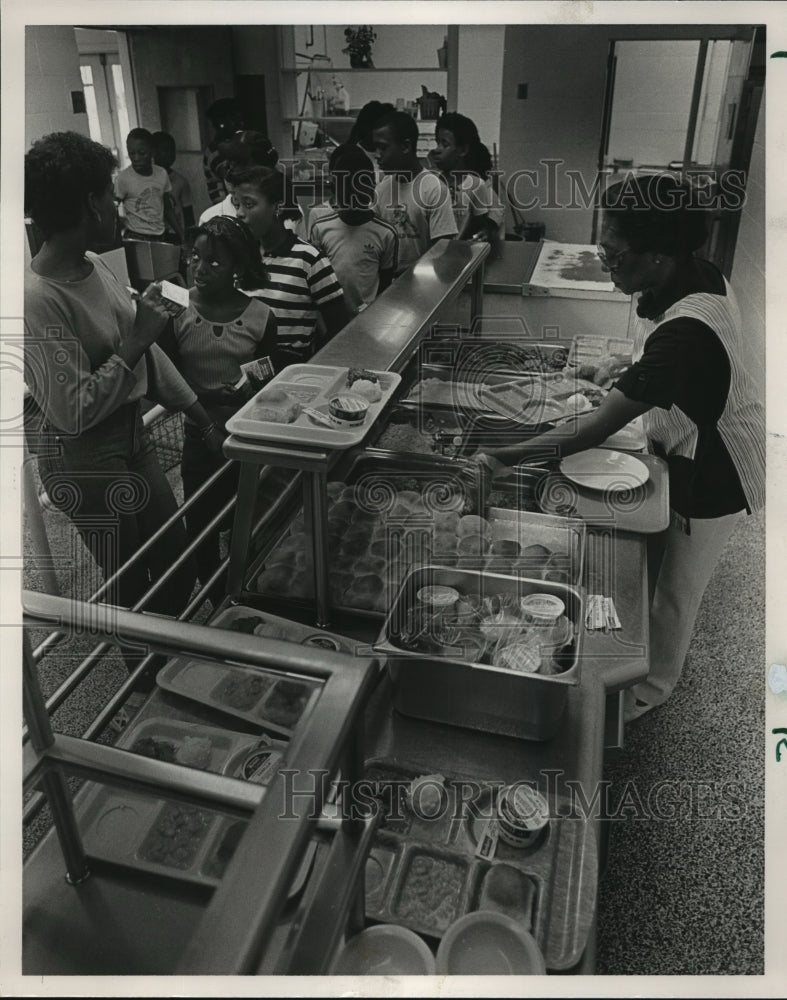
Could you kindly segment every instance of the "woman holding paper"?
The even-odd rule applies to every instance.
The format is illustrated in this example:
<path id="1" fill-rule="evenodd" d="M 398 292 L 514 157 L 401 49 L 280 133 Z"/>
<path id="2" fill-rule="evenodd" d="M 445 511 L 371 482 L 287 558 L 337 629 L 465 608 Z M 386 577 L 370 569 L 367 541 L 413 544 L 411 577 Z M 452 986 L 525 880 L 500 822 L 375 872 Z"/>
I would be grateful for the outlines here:
<path id="1" fill-rule="evenodd" d="M 498 476 L 507 466 L 527 457 L 566 456 L 597 446 L 642 414 L 651 449 L 668 463 L 672 520 L 661 541 L 663 550 L 650 611 L 650 673 L 645 681 L 628 690 L 625 715 L 628 722 L 666 701 L 679 679 L 702 596 L 729 537 L 744 512 L 753 513 L 764 505 L 765 475 L 764 412 L 743 360 L 743 332 L 735 297 L 727 281 L 713 265 L 694 256 L 706 239 L 706 212 L 695 205 L 693 189 L 668 174 L 629 179 L 609 187 L 602 198 L 603 222 L 598 254 L 616 287 L 626 294 L 639 293 L 633 342 L 634 363 L 615 383 L 598 409 L 519 445 L 481 452 L 475 458 Z"/>
<path id="2" fill-rule="evenodd" d="M 111 175 L 117 161 L 109 150 L 76 132 L 53 133 L 36 142 L 25 156 L 25 207 L 45 238 L 42 247 L 24 271 L 25 382 L 44 416 L 38 467 L 50 501 L 69 516 L 107 580 L 177 511 L 177 504 L 141 418 L 143 397 L 188 415 L 208 446 L 220 451 L 221 439 L 193 392 L 157 344 L 170 315 L 158 284 L 150 285 L 138 302 L 91 247 L 112 245 L 117 218 Z M 179 520 L 108 589 L 103 600 L 131 608 L 186 547 L 183 526 Z M 190 598 L 194 581 L 194 566 L 188 561 L 150 601 L 147 609 L 170 615 L 178 614 Z"/>
<path id="3" fill-rule="evenodd" d="M 274 372 L 270 358 L 276 347 L 277 325 L 273 311 L 258 298 L 250 298 L 246 291 L 262 288 L 266 278 L 258 242 L 247 225 L 232 216 L 216 216 L 197 229 L 191 257 L 194 285 L 189 291 L 189 307 L 174 322 L 174 328 L 162 344 L 218 428 L 223 430 L 225 423 Z M 181 471 L 185 499 L 189 499 L 224 462 L 224 455 L 206 447 L 199 429 L 188 419 L 185 424 Z M 238 470 L 235 466 L 195 503 L 185 516 L 189 538 L 193 540 L 237 491 Z M 210 534 L 196 551 L 199 576 L 203 585 L 219 566 L 219 528 Z"/>

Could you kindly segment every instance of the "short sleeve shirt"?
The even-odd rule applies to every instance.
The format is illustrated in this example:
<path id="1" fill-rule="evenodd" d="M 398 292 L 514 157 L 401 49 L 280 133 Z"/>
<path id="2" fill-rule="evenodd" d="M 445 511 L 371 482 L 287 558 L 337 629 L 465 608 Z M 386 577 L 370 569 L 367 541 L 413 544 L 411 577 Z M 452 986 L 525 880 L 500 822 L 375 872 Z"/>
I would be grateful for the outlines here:
<path id="1" fill-rule="evenodd" d="M 737 471 L 716 425 L 725 408 L 731 380 L 731 368 L 728 355 L 720 339 L 710 327 L 696 319 L 679 317 L 658 325 L 645 342 L 643 354 L 618 380 L 615 387 L 630 399 L 668 410 L 675 405 L 698 426 L 698 438 L 694 458 L 677 455 L 664 456 L 670 468 L 670 501 L 673 508 L 684 517 L 718 517 L 744 509 L 747 504 Z M 693 293 L 704 292 L 719 295 L 726 295 L 723 277 L 713 266 L 698 260 L 692 267 L 691 279 L 675 300 L 653 306 L 660 314 L 677 300 Z M 647 314 L 640 305 L 641 315 Z"/>
<path id="2" fill-rule="evenodd" d="M 429 248 L 433 239 L 456 237 L 458 230 L 451 203 L 450 193 L 445 182 L 434 173 L 427 171 L 422 171 L 411 180 L 405 182 L 392 175 L 385 176 L 375 189 L 375 210 L 377 215 L 393 227 L 399 240 L 399 270 L 403 270 L 419 259 Z"/>
<path id="3" fill-rule="evenodd" d="M 115 193 L 122 202 L 128 228 L 142 235 L 161 235 L 165 232 L 164 211 L 164 194 L 171 193 L 172 187 L 167 170 L 153 164 L 151 175 L 141 175 L 130 166 L 119 172 L 115 181 Z"/>
<path id="4" fill-rule="evenodd" d="M 319 217 L 310 230 L 310 242 L 330 259 L 339 282 L 343 288 L 348 306 L 356 312 L 372 302 L 378 293 L 380 271 L 395 269 L 398 255 L 398 238 L 393 226 L 376 217 L 355 227 L 344 222 L 336 211 Z"/>

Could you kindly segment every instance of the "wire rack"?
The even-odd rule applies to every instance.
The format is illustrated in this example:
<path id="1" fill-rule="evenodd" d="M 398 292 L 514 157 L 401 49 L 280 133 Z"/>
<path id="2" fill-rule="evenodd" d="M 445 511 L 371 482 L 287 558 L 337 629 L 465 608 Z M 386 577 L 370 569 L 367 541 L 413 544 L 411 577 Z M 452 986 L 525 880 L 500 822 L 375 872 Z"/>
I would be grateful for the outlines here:
<path id="1" fill-rule="evenodd" d="M 184 419 L 182 413 L 171 413 L 165 412 L 155 416 L 149 421 L 145 421 L 147 429 L 151 435 L 159 462 L 164 471 L 168 471 L 180 463 L 183 445 L 183 429 Z"/>

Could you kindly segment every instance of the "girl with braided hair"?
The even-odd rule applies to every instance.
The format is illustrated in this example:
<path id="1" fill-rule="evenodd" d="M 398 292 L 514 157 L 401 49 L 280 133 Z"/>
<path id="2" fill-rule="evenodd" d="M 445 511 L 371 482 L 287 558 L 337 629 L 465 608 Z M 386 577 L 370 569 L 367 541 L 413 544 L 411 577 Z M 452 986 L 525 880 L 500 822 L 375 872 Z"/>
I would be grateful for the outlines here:
<path id="1" fill-rule="evenodd" d="M 265 274 L 258 241 L 249 228 L 237 218 L 218 215 L 196 230 L 191 259 L 194 284 L 189 290 L 190 306 L 174 322 L 167 345 L 168 353 L 217 426 L 223 429 L 227 419 L 249 399 L 253 389 L 248 382 L 239 385 L 243 380 L 242 364 L 272 356 L 276 343 L 277 325 L 273 311 L 261 300 L 244 293 L 264 286 Z M 223 464 L 225 458 L 206 449 L 200 436 L 187 419 L 181 468 L 185 499 L 191 497 L 211 474 Z M 236 467 L 202 497 L 186 515 L 188 536 L 193 539 L 217 512 L 237 491 L 237 471 Z M 219 534 L 217 530 L 196 550 L 198 570 L 203 585 L 219 564 Z"/>

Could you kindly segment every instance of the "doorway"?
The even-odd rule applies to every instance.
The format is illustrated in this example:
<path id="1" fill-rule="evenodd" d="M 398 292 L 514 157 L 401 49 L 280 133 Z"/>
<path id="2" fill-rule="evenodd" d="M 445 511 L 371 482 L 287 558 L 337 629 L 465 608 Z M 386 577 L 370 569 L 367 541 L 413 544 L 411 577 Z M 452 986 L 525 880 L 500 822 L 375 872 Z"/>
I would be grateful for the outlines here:
<path id="1" fill-rule="evenodd" d="M 723 171 L 733 168 L 748 170 L 748 159 L 741 140 L 752 131 L 751 115 L 756 119 L 757 106 L 747 97 L 752 75 L 757 73 L 758 52 L 764 45 L 764 29 L 742 28 L 735 33 L 711 28 L 694 38 L 668 39 L 659 38 L 611 40 L 598 166 L 600 189 L 628 176 L 669 171 L 687 174 L 700 183 L 715 184 Z M 702 253 L 727 275 L 731 265 L 732 212 L 718 211 L 712 220 L 710 237 Z M 597 241 L 599 213 L 595 210 L 592 239 Z"/>

